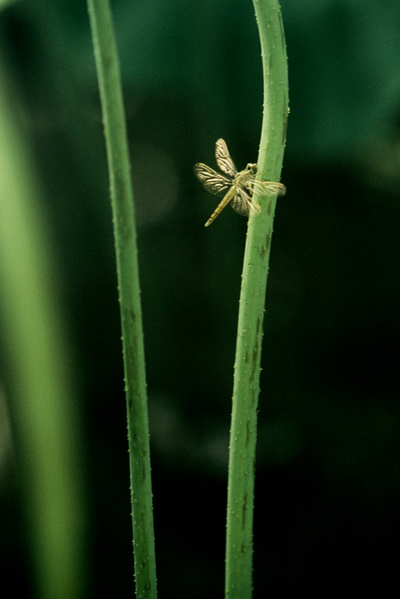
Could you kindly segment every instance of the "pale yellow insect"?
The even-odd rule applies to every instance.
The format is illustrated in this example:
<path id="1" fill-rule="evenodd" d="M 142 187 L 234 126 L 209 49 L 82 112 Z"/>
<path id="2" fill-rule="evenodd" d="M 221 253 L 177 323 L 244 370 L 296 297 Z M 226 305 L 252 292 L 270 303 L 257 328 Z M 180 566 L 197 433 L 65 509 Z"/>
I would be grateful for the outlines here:
<path id="1" fill-rule="evenodd" d="M 260 196 L 282 196 L 287 192 L 284 185 L 277 182 L 255 180 L 257 169 L 257 164 L 249 163 L 244 170 L 238 172 L 228 150 L 226 143 L 223 139 L 217 139 L 215 155 L 217 164 L 224 174 L 219 173 L 204 164 L 199 163 L 194 166 L 195 174 L 206 190 L 215 195 L 225 194 L 222 200 L 206 223 L 206 227 L 210 225 L 229 202 L 235 211 L 242 215 L 257 214 L 261 213 L 261 206 L 252 198 L 253 194 Z"/>

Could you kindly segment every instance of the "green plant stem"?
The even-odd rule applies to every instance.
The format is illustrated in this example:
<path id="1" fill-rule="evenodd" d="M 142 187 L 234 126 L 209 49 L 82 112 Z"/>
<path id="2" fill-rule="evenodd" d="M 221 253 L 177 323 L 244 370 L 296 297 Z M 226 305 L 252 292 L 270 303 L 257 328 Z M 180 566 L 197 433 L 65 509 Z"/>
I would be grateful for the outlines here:
<path id="1" fill-rule="evenodd" d="M 147 401 L 143 336 L 140 297 L 138 262 L 133 196 L 120 74 L 110 8 L 108 0 L 88 0 L 89 11 L 102 106 L 110 180 L 122 331 L 128 426 L 135 575 L 137 597 L 153 599 L 157 596 L 149 444 Z"/>
<path id="2" fill-rule="evenodd" d="M 249 219 L 244 259 L 241 288 L 235 363 L 232 420 L 231 425 L 228 491 L 225 596 L 230 599 L 250 599 L 252 595 L 253 513 L 254 495 L 254 471 L 261 353 L 263 329 L 263 319 L 271 240 L 276 199 L 256 198 L 262 208 L 261 216 Z M 264 109 L 258 166 L 258 172 L 263 174 L 263 178 L 279 182 L 283 159 L 288 111 L 288 82 L 286 48 L 279 4 L 276 0 L 254 0 L 254 4 L 261 42 L 264 85 Z"/>
<path id="3" fill-rule="evenodd" d="M 0 59 L 1 82 L 0 87 L 0 288 L 1 352 L 6 361 L 6 367 L 3 371 L 13 419 L 17 461 L 34 575 L 35 596 L 45 599 L 78 599 L 85 596 L 85 577 L 87 573 L 87 561 L 85 556 L 87 513 L 83 489 L 81 433 L 76 400 L 78 386 L 71 365 L 73 361 L 64 315 L 58 297 L 58 270 L 51 241 L 48 235 L 49 225 L 44 215 L 43 198 L 27 143 L 22 136 L 15 109 L 19 105 L 7 75 L 7 68 Z"/>

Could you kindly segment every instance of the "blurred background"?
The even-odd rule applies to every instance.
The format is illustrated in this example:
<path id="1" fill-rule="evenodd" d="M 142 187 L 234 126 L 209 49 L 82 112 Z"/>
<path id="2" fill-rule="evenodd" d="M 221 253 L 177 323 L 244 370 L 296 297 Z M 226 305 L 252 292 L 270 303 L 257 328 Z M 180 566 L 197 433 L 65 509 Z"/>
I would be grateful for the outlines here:
<path id="1" fill-rule="evenodd" d="M 254 561 L 254 597 L 335 596 L 345 590 L 390 589 L 397 573 L 400 543 L 399 391 L 400 307 L 398 266 L 400 258 L 400 5 L 397 0 L 281 0 L 289 63 L 290 113 L 282 179 L 289 191 L 277 204 L 265 314 L 256 474 Z M 223 136 L 239 169 L 257 158 L 262 116 L 262 72 L 258 34 L 251 0 L 177 0 L 114 0 L 112 4 L 122 70 L 136 205 L 149 400 L 157 566 L 160 598 L 211 598 L 223 596 L 227 461 L 236 328 L 246 221 L 228 207 L 208 230 L 203 227 L 219 199 L 207 194 L 192 173 L 197 161 L 214 166 L 214 143 Z M 39 0 L 0 3 L 0 91 L 8 108 L 2 112 L 3 127 L 12 123 L 34 176 L 36 205 L 52 266 L 47 272 L 59 312 L 71 385 L 70 412 L 60 420 L 73 435 L 62 440 L 74 455 L 71 478 L 77 486 L 76 526 L 78 590 L 57 597 L 132 597 L 134 592 L 128 463 L 121 344 L 108 178 L 98 90 L 85 0 Z M 39 597 L 34 553 L 41 551 L 32 535 L 29 465 L 36 448 L 25 443 L 24 398 L 14 386 L 15 350 L 9 331 L 3 280 L 0 284 L 0 495 L 2 596 Z M 6 202 L 13 186 L 1 183 L 1 202 Z"/>

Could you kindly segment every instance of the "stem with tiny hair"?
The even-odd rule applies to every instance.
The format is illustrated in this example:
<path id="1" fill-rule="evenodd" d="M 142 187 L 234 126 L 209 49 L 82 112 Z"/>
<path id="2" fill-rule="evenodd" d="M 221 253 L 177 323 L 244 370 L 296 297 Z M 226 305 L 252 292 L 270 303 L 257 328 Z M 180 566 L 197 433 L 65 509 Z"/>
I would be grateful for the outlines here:
<path id="1" fill-rule="evenodd" d="M 110 181 L 121 320 L 128 428 L 129 453 L 136 594 L 140 599 L 155 599 L 157 594 L 151 481 L 146 381 L 137 249 L 132 182 L 119 65 L 109 0 L 88 0 L 88 4 L 102 108 Z"/>
<path id="2" fill-rule="evenodd" d="M 243 267 L 238 324 L 234 376 L 233 404 L 230 439 L 226 547 L 225 597 L 231 599 L 251 599 L 252 593 L 253 521 L 255 455 L 261 354 L 264 310 L 272 231 L 277 198 L 263 198 L 255 196 L 262 209 L 260 216 L 250 216 L 247 233 Z M 286 48 L 280 8 L 277 0 L 253 0 L 261 43 L 264 86 L 264 108 L 258 165 L 258 173 L 265 173 L 270 181 L 279 181 L 281 172 L 285 143 L 288 112 L 288 82 Z"/>

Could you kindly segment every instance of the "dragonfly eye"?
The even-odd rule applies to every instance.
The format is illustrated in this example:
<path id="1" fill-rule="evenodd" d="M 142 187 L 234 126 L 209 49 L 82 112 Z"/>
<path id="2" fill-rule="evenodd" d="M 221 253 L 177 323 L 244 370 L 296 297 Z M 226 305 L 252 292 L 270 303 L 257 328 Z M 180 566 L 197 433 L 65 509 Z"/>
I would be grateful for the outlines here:
<path id="1" fill-rule="evenodd" d="M 247 172 L 248 171 L 252 171 L 255 175 L 257 172 L 257 165 L 253 163 L 248 163 L 246 167 Z"/>

